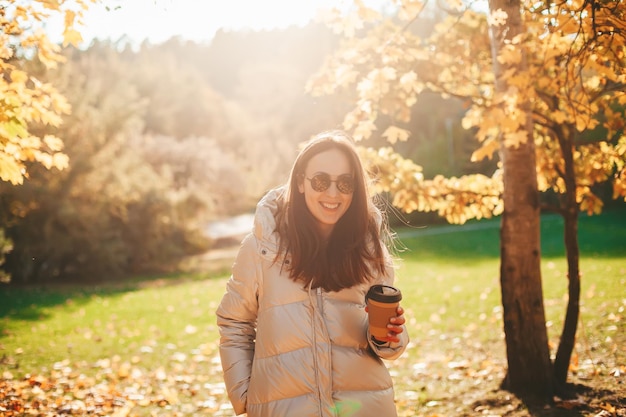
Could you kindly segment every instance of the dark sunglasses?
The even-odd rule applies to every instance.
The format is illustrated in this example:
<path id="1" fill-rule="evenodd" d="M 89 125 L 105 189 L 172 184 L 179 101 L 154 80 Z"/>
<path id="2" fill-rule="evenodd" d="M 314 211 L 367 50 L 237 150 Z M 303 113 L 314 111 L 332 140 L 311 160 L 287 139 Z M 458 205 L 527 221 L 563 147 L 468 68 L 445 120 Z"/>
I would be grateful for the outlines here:
<path id="1" fill-rule="evenodd" d="M 341 175 L 334 180 L 332 180 L 329 174 L 325 173 L 319 173 L 310 178 L 305 178 L 310 181 L 311 187 L 314 191 L 319 192 L 324 192 L 330 187 L 331 183 L 335 182 L 338 190 L 344 194 L 353 194 L 355 185 L 352 175 L 346 174 Z"/>

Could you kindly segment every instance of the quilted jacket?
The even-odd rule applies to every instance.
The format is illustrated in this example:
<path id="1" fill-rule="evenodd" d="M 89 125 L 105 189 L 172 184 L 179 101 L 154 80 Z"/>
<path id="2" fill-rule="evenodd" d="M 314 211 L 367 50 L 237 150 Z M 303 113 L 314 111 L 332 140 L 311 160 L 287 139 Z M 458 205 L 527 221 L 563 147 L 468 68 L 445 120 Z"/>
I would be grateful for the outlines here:
<path id="1" fill-rule="evenodd" d="M 220 354 L 226 388 L 236 415 L 247 413 L 248 417 L 397 417 L 392 380 L 382 359 L 396 359 L 403 353 L 408 342 L 406 327 L 400 335 L 401 343 L 388 343 L 380 347 L 372 343 L 368 333 L 364 299 L 369 286 L 378 283 L 392 284 L 394 277 L 391 261 L 384 276 L 378 277 L 375 281 L 334 292 L 327 292 L 321 289 L 307 289 L 289 278 L 287 268 L 289 257 L 282 256 L 274 263 L 278 247 L 274 217 L 279 190 L 272 190 L 257 205 L 253 230 L 243 241 L 235 261 L 225 294 L 217 310 L 217 322 L 220 333 Z"/>

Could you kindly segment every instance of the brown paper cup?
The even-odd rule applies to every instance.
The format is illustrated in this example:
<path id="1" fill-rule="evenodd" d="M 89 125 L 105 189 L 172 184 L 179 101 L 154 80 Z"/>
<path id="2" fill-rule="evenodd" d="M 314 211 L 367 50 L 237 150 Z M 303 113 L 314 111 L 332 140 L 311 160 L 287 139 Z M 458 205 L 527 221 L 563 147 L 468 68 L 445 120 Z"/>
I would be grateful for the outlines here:
<path id="1" fill-rule="evenodd" d="M 374 285 L 369 290 L 366 296 L 366 301 L 368 308 L 369 328 L 371 336 L 375 337 L 376 339 L 383 340 L 387 337 L 388 330 L 387 327 L 390 318 L 397 316 L 396 310 L 402 297 L 400 290 L 392 286 L 380 285 Z"/>

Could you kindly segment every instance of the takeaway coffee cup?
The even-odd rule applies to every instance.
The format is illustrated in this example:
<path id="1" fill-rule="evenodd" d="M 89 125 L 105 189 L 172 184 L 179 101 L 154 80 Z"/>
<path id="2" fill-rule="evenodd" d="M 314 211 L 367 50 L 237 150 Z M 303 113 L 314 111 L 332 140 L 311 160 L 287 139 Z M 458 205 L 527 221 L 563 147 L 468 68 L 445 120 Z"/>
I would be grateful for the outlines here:
<path id="1" fill-rule="evenodd" d="M 368 291 L 366 298 L 366 302 L 368 309 L 369 326 L 370 334 L 377 339 L 384 340 L 387 336 L 388 331 L 387 326 L 390 318 L 397 316 L 396 311 L 402 296 L 401 291 L 393 286 L 385 285 L 373 285 Z"/>

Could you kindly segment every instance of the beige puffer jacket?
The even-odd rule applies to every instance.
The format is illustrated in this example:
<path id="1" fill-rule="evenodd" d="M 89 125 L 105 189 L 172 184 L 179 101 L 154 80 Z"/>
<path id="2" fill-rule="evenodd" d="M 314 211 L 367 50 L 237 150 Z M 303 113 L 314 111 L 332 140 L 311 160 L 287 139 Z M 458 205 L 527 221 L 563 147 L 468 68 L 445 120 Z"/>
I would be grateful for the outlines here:
<path id="1" fill-rule="evenodd" d="M 391 263 L 387 275 L 374 282 L 335 292 L 326 292 L 319 289 L 305 290 L 302 285 L 291 280 L 280 259 L 274 263 L 278 243 L 275 228 L 274 214 L 277 209 L 278 190 L 272 190 L 257 205 L 253 232 L 244 239 L 236 259 L 226 292 L 217 310 L 217 322 L 220 332 L 220 353 L 226 387 L 235 412 L 239 415 L 246 412 L 249 417 L 396 417 L 392 379 L 382 359 L 395 359 L 401 355 L 409 341 L 406 329 L 400 334 L 401 343 L 379 347 L 369 342 L 364 300 L 368 287 L 375 283 L 392 284 L 394 275 Z"/>

